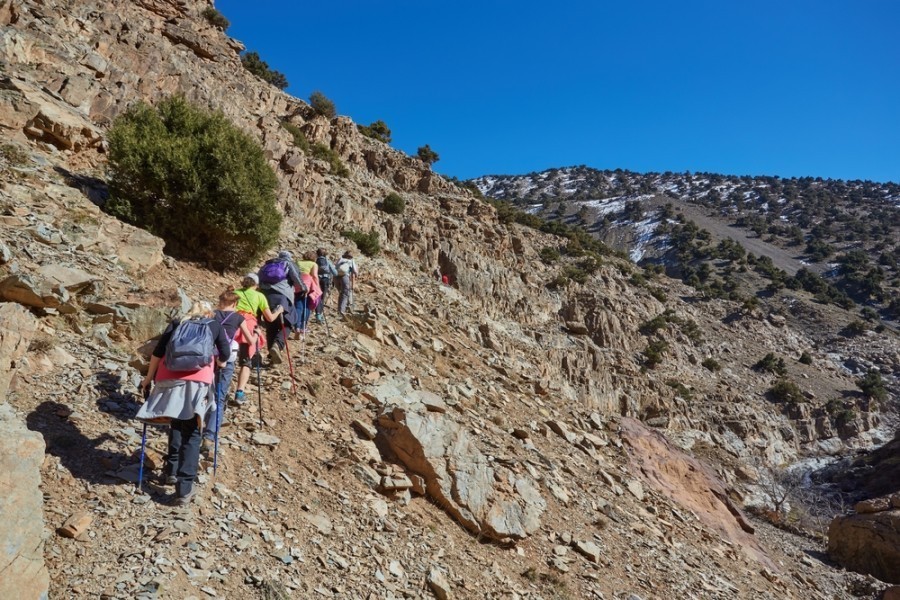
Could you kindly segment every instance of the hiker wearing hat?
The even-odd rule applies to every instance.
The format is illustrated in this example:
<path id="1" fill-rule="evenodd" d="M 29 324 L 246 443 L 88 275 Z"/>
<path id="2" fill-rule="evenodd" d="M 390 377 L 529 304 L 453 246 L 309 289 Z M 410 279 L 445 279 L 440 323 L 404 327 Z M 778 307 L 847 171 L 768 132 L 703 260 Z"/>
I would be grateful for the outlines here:
<path id="1" fill-rule="evenodd" d="M 338 307 L 339 316 L 344 317 L 352 303 L 352 298 L 353 290 L 358 273 L 358 267 L 350 251 L 346 251 L 336 265 L 337 277 L 337 282 L 339 290 Z"/>
<path id="2" fill-rule="evenodd" d="M 293 260 L 292 254 L 284 249 L 278 253 L 277 257 L 269 260 L 258 271 L 259 289 L 267 298 L 269 306 L 282 307 L 282 318 L 266 323 L 265 328 L 270 362 L 274 365 L 280 364 L 282 360 L 281 352 L 284 350 L 286 342 L 283 338 L 287 330 L 293 331 L 298 328 L 297 312 L 295 306 L 295 294 L 306 295 L 307 290 L 301 279 L 299 270 Z"/>
<path id="3" fill-rule="evenodd" d="M 210 318 L 213 308 L 205 301 L 194 305 L 184 319 L 172 321 L 162 334 L 152 354 L 147 374 L 139 385 L 147 400 L 138 411 L 136 418 L 146 423 L 170 425 L 168 454 L 166 468 L 167 482 L 176 485 L 175 505 L 188 505 L 196 493 L 194 482 L 198 471 L 202 430 L 205 424 L 215 413 L 214 364 L 224 367 L 231 351 L 229 339 L 220 323 Z"/>
<path id="4" fill-rule="evenodd" d="M 258 319 L 263 318 L 270 323 L 275 321 L 283 314 L 284 307 L 278 306 L 273 312 L 270 308 L 266 296 L 258 291 L 259 280 L 256 273 L 247 273 L 241 283 L 241 288 L 233 291 L 239 297 L 235 311 L 243 317 L 248 328 L 257 332 L 253 340 L 247 340 L 239 330 L 235 338 L 238 343 L 238 350 L 237 363 L 240 368 L 234 400 L 239 405 L 244 404 L 246 400 L 244 389 L 249 380 L 251 363 L 261 343 L 258 323 Z"/>

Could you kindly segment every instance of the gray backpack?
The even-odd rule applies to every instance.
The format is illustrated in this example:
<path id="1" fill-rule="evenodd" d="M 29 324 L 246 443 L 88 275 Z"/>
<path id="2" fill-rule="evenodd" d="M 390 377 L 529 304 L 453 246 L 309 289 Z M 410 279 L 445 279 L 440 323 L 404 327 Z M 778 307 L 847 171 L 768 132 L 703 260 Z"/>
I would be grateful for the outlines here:
<path id="1" fill-rule="evenodd" d="M 181 322 L 173 332 L 166 347 L 165 356 L 165 365 L 171 371 L 195 371 L 210 365 L 213 359 L 215 351 L 215 346 L 212 332 L 209 326 L 212 320 L 207 318 L 194 318 Z"/>

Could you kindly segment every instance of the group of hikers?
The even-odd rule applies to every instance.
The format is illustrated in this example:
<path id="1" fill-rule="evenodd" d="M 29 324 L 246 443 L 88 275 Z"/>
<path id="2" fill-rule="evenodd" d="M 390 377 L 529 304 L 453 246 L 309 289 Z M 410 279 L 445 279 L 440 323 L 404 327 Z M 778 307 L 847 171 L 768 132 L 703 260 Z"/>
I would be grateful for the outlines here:
<path id="1" fill-rule="evenodd" d="M 213 452 L 213 461 L 217 461 L 219 429 L 223 422 L 226 402 L 235 370 L 239 368 L 233 400 L 236 405 L 244 404 L 252 367 L 261 368 L 261 348 L 266 347 L 269 365 L 281 364 L 290 338 L 303 339 L 312 316 L 327 327 L 325 304 L 333 287 L 338 290 L 338 314 L 342 319 L 352 308 L 354 288 L 359 271 L 352 254 L 346 251 L 335 265 L 329 258 L 326 251 L 320 248 L 295 262 L 290 251 L 283 250 L 254 273 L 245 274 L 238 289 L 230 286 L 219 295 L 216 310 L 207 302 L 196 302 L 187 315 L 170 323 L 160 337 L 151 356 L 147 373 L 139 385 L 145 399 L 136 416 L 144 425 L 139 479 L 143 479 L 143 461 L 147 423 L 169 425 L 168 452 L 163 475 L 166 485 L 175 485 L 175 505 L 188 505 L 196 494 L 195 478 L 199 469 L 200 454 Z"/>

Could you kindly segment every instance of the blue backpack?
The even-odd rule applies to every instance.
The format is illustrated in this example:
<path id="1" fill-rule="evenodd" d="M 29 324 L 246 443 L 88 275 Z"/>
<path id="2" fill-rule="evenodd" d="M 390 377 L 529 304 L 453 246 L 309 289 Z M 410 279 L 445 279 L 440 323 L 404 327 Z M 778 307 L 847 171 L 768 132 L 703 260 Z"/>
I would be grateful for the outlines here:
<path id="1" fill-rule="evenodd" d="M 210 365 L 215 353 L 215 346 L 212 332 L 209 325 L 213 320 L 205 318 L 195 318 L 182 321 L 174 330 L 166 347 L 165 356 L 165 365 L 171 371 L 195 371 Z"/>
<path id="2" fill-rule="evenodd" d="M 258 277 L 261 284 L 275 284 L 288 278 L 288 267 L 285 261 L 276 260 L 265 263 L 258 273 Z"/>

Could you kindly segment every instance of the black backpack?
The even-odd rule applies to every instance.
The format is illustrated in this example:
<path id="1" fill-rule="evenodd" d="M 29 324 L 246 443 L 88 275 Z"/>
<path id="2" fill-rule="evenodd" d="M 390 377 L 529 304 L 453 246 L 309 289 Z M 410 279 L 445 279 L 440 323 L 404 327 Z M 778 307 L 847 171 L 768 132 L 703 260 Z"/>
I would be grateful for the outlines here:
<path id="1" fill-rule="evenodd" d="M 329 266 L 327 257 L 323 256 L 319 256 L 316 260 L 318 267 L 318 273 L 319 279 L 330 279 L 332 276 Z"/>

